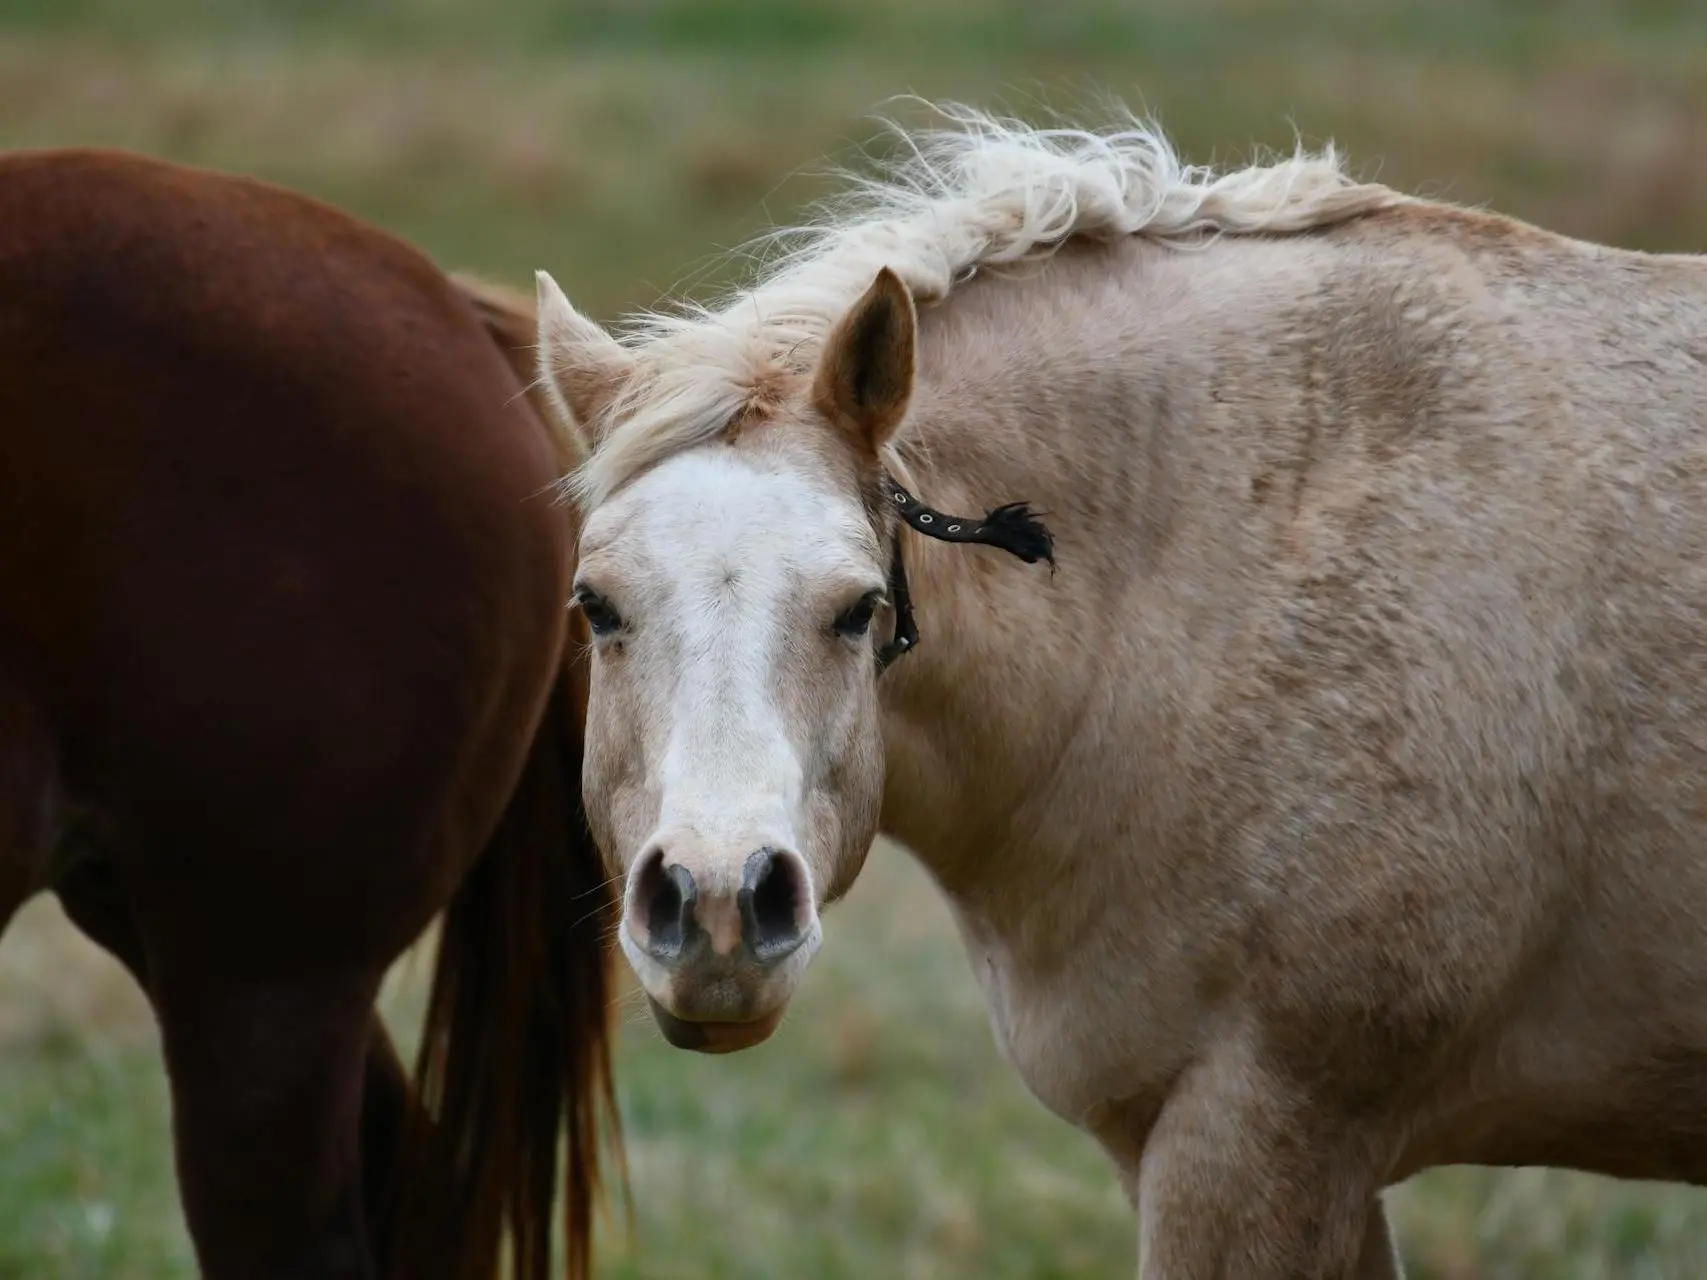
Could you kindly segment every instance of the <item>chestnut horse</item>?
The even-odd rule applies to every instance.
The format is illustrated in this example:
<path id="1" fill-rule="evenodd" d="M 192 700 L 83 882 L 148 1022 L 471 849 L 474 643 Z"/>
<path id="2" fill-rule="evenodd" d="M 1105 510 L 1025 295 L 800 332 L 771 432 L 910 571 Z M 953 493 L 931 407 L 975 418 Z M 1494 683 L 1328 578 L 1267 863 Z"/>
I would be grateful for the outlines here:
<path id="1" fill-rule="evenodd" d="M 405 244 L 323 205 L 265 184 L 112 152 L 71 149 L 0 157 L 0 925 L 36 890 L 56 890 L 72 920 L 134 973 L 156 1011 L 169 1073 L 178 1186 L 202 1271 L 210 1278 L 488 1277 L 507 1248 L 526 1280 L 549 1272 L 559 1142 L 567 1129 L 565 1218 L 570 1274 L 588 1275 L 601 1133 L 620 1143 L 609 1077 L 608 890 L 578 799 L 585 673 L 565 610 L 574 555 L 573 515 L 549 491 L 571 456 L 524 395 L 512 363 L 533 340 L 522 312 L 446 276 Z M 445 914 L 416 1082 L 409 1082 L 374 1008 L 383 974 L 441 911 Z"/>
<path id="2" fill-rule="evenodd" d="M 1382 1188 L 1434 1164 L 1553 1164 L 1626 1177 L 1707 1180 L 1707 257 L 1626 252 L 1350 179 L 1330 153 L 1218 173 L 1188 166 L 1144 123 L 1041 129 L 963 109 L 949 127 L 902 138 L 900 169 L 867 179 L 728 305 L 649 314 L 619 339 L 580 315 L 542 278 L 541 378 L 594 448 L 570 487 L 585 503 L 576 594 L 595 634 L 582 792 L 595 836 L 628 875 L 620 941 L 673 1042 L 736 1049 L 770 1034 L 821 940 L 820 908 L 851 883 L 879 829 L 916 851 L 949 897 L 1003 1050 L 1043 1104 L 1101 1141 L 1137 1204 L 1142 1274 L 1158 1280 L 1395 1276 Z"/>

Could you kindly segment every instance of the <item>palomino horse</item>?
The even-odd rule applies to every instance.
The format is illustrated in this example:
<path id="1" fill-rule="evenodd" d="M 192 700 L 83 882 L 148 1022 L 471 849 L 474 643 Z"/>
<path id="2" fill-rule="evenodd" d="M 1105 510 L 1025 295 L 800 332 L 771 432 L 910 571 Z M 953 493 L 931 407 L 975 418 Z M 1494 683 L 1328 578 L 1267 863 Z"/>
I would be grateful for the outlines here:
<path id="1" fill-rule="evenodd" d="M 864 182 L 728 305 L 641 317 L 621 340 L 582 318 L 542 276 L 542 380 L 595 451 L 570 480 L 586 516 L 576 591 L 595 636 L 583 783 L 593 831 L 627 874 L 621 943 L 675 1043 L 730 1050 L 769 1034 L 820 941 L 819 909 L 847 888 L 880 829 L 917 852 L 951 901 L 1002 1048 L 1043 1104 L 1101 1140 L 1137 1205 L 1145 1276 L 1393 1276 L 1397 1270 L 1381 1188 L 1438 1163 L 1552 1164 L 1633 1177 L 1707 1181 L 1707 258 L 1624 253 L 1346 178 L 1331 152 L 1218 175 L 1184 165 L 1150 128 L 1040 130 L 956 109 L 953 126 L 905 138 L 899 171 Z M 925 508 L 912 495 L 959 513 L 1017 496 L 1041 507 L 982 521 Z"/>
<path id="2" fill-rule="evenodd" d="M 178 1180 L 201 1267 L 207 1277 L 487 1277 L 507 1246 L 527 1280 L 548 1275 L 559 1138 L 568 1128 L 566 1219 L 570 1272 L 587 1275 L 601 1117 L 609 1120 L 607 898 L 577 792 L 586 667 L 565 631 L 575 528 L 550 489 L 572 458 L 521 394 L 533 329 L 510 333 L 503 298 L 454 284 L 412 249 L 331 209 L 266 185 L 110 152 L 15 153 L 0 160 L 0 924 L 36 889 L 55 888 L 73 921 L 132 970 L 157 1012 L 169 1068 Z M 408 1081 L 373 1007 L 386 967 L 447 907 L 416 1086 Z"/>

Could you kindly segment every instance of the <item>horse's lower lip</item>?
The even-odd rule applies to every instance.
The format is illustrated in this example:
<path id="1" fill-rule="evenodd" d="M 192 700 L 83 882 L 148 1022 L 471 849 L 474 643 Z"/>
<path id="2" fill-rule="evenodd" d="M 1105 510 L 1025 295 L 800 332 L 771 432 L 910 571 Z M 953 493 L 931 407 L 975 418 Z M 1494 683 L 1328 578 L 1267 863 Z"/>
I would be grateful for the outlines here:
<path id="1" fill-rule="evenodd" d="M 782 1020 L 783 1013 L 780 1009 L 759 1019 L 742 1022 L 699 1022 L 682 1019 L 664 1009 L 657 1000 L 648 995 L 648 1000 L 653 1016 L 666 1040 L 676 1048 L 708 1053 L 731 1053 L 757 1045 L 770 1037 Z"/>

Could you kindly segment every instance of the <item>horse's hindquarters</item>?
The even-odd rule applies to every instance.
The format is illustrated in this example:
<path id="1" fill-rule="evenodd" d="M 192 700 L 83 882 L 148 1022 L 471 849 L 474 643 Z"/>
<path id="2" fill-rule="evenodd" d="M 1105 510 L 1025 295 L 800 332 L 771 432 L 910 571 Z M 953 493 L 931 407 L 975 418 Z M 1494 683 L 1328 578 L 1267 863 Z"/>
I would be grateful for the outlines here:
<path id="1" fill-rule="evenodd" d="M 562 662 L 572 526 L 551 495 L 557 452 L 493 343 L 444 277 L 408 248 L 327 208 L 259 184 L 101 152 L 0 157 L 0 524 L 0 683 L 16 673 L 52 718 L 37 734 L 52 751 L 21 753 L 0 684 L 0 914 L 47 875 L 38 853 L 44 759 L 62 771 L 66 801 L 100 816 L 161 1021 L 172 1083 L 179 1173 L 202 1268 L 210 1277 L 373 1274 L 360 1173 L 392 1151 L 360 1152 L 372 998 L 386 969 L 461 885 L 510 803 Z M 504 1138 L 518 1149 L 481 1194 L 539 1194 L 533 1143 L 556 1149 L 556 1097 L 544 1123 Z M 501 1074 L 465 1103 L 479 1116 L 508 1116 L 517 1082 Z M 435 1268 L 456 1266 L 476 1228 L 447 1210 Z M 534 841 L 577 848 L 572 811 Z M 529 957 L 536 937 L 498 930 L 502 945 Z M 603 1047 L 597 1022 L 562 1030 Z M 530 904 L 502 900 L 499 919 L 521 918 Z M 463 1033 L 456 1068 L 479 1048 Z"/>

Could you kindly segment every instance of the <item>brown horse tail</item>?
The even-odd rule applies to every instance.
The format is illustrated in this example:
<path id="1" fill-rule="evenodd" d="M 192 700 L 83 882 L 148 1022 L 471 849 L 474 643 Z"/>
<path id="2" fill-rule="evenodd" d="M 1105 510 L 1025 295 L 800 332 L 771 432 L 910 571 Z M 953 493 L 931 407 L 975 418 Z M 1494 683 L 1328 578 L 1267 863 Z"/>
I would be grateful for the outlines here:
<path id="1" fill-rule="evenodd" d="M 571 637 L 549 702 L 515 791 L 489 843 L 445 911 L 416 1073 L 420 1105 L 412 1109 L 396 1199 L 388 1218 L 388 1271 L 395 1277 L 454 1276 L 458 1280 L 486 1280 L 497 1275 L 507 1248 L 515 1280 L 549 1280 L 560 1134 L 565 1138 L 563 1225 L 568 1277 L 587 1280 L 592 1272 L 594 1214 L 602 1195 L 601 1136 L 607 1138 L 626 1194 L 626 1164 L 610 1062 L 615 1006 L 614 925 L 617 902 L 587 823 L 579 792 L 587 673 L 582 647 Z M 532 303 L 496 305 L 497 292 L 484 287 L 475 309 L 511 363 L 532 361 L 511 339 L 524 318 L 532 343 Z"/>
<path id="2" fill-rule="evenodd" d="M 413 1108 L 386 1253 L 393 1277 L 452 1276 L 459 1280 L 490 1280 L 507 1248 L 516 1280 L 549 1280 L 559 1136 L 565 1136 L 563 1225 L 568 1277 L 586 1280 L 592 1275 L 594 1213 L 602 1194 L 601 1135 L 624 1166 L 622 1132 L 610 1066 L 614 997 L 612 923 L 617 905 L 587 826 L 578 789 L 584 697 L 572 646 L 518 784 L 495 834 L 445 911 L 416 1073 L 420 1105 Z"/>

